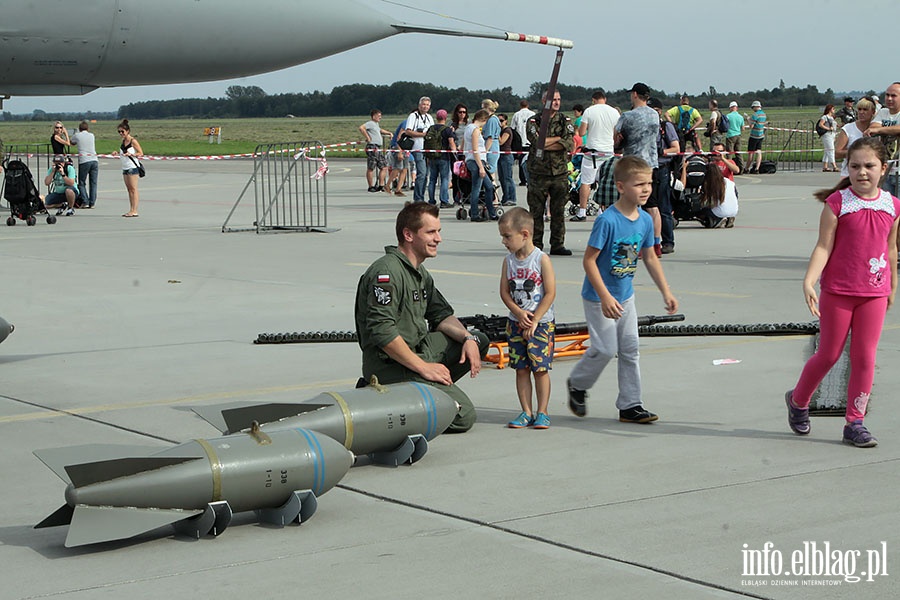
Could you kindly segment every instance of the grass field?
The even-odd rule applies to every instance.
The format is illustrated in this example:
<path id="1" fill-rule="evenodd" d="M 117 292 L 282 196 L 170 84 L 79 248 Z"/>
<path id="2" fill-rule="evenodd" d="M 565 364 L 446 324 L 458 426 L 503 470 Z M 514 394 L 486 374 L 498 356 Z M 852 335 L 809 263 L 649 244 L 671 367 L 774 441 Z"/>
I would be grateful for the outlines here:
<path id="1" fill-rule="evenodd" d="M 368 116 L 351 117 L 286 118 L 270 119 L 223 119 L 201 120 L 180 119 L 166 120 L 130 120 L 133 135 L 140 141 L 145 154 L 159 156 L 202 156 L 252 153 L 258 144 L 317 141 L 327 145 L 364 140 L 358 130 L 359 125 L 368 120 Z M 6 145 L 33 144 L 47 144 L 52 132 L 52 122 L 1 122 L 0 137 Z M 773 108 L 766 111 L 770 122 L 794 126 L 799 120 L 805 128 L 822 113 L 818 107 L 793 107 L 788 108 Z M 110 153 L 119 147 L 119 137 L 116 131 L 117 121 L 99 121 L 91 124 L 90 130 L 95 134 L 98 154 Z M 209 144 L 203 130 L 209 127 L 222 127 L 222 144 Z M 387 130 L 393 131 L 406 115 L 385 115 L 380 123 Z M 337 149 L 330 151 L 332 157 L 363 157 L 361 151 L 348 152 Z M 66 127 L 71 131 L 78 123 L 66 122 Z M 751 111 L 748 107 L 740 109 L 742 113 Z M 701 110 L 704 117 L 708 116 L 708 110 Z"/>

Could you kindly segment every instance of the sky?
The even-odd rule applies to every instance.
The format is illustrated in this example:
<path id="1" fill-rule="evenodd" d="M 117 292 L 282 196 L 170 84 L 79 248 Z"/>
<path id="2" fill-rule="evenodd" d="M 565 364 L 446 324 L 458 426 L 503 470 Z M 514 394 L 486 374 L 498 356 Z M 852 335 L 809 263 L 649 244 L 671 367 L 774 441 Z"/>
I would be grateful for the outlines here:
<path id="1" fill-rule="evenodd" d="M 638 80 L 658 91 L 700 93 L 713 85 L 720 94 L 776 87 L 782 79 L 787 86 L 816 85 L 820 91 L 884 90 L 900 73 L 883 73 L 883 48 L 890 47 L 887 33 L 872 32 L 864 43 L 848 44 L 862 25 L 875 25 L 878 14 L 892 14 L 897 8 L 890 0 L 865 0 L 852 4 L 836 0 L 762 0 L 724 5 L 692 0 L 629 2 L 573 2 L 568 5 L 530 0 L 484 2 L 477 0 L 427 1 L 402 3 L 386 0 L 357 0 L 400 22 L 465 30 L 495 29 L 571 39 L 575 48 L 564 52 L 559 79 L 563 83 L 616 90 L 629 88 Z M 512 86 L 514 93 L 525 94 L 532 82 L 549 80 L 556 48 L 492 40 L 405 33 L 357 49 L 273 73 L 215 82 L 100 89 L 83 96 L 17 97 L 5 101 L 3 110 L 19 114 L 39 109 L 47 111 L 113 111 L 130 102 L 198 97 L 222 97 L 230 85 L 258 86 L 269 94 L 329 91 L 335 86 L 355 83 L 388 84 L 399 80 L 431 82 L 438 85 L 484 89 Z M 849 20 L 848 34 L 840 23 Z M 246 35 L 239 27 L 234 35 Z"/>

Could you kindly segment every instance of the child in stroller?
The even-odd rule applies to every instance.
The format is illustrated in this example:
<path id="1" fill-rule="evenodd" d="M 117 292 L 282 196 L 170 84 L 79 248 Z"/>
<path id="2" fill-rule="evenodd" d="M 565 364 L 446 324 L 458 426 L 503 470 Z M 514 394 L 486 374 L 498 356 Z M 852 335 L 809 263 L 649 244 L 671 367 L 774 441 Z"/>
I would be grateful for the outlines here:
<path id="1" fill-rule="evenodd" d="M 471 217 L 470 199 L 472 191 L 472 179 L 465 162 L 459 159 L 452 164 L 453 200 L 456 207 L 456 219 L 465 220 Z M 482 188 L 479 192 L 479 200 L 477 220 L 485 221 L 490 220 L 489 212 L 484 199 L 484 192 Z M 504 213 L 497 195 L 494 195 L 493 209 L 497 219 Z"/>
<path id="2" fill-rule="evenodd" d="M 580 166 L 583 160 L 583 155 L 576 155 L 568 165 L 569 196 L 566 208 L 566 213 L 570 215 L 570 220 L 577 221 L 585 220 L 577 217 L 580 204 L 581 172 Z M 603 211 L 603 206 L 600 198 L 599 177 L 597 182 L 591 184 L 591 192 L 588 199 L 588 204 L 585 211 L 586 216 L 595 216 Z"/>
<path id="3" fill-rule="evenodd" d="M 710 159 L 699 153 L 695 153 L 682 162 L 680 182 L 683 189 L 679 197 L 673 204 L 673 211 L 676 224 L 681 221 L 698 220 L 705 228 L 732 227 L 738 212 L 737 190 L 733 181 L 724 177 L 717 157 Z"/>
<path id="4" fill-rule="evenodd" d="M 43 202 L 38 189 L 34 182 L 31 171 L 26 163 L 17 159 L 3 161 L 4 179 L 4 197 L 9 205 L 11 214 L 6 221 L 7 226 L 14 226 L 17 219 L 25 221 L 28 226 L 34 226 L 37 221 L 36 215 L 45 211 Z M 46 220 L 48 224 L 54 224 L 57 220 L 56 216 L 48 215 Z"/>

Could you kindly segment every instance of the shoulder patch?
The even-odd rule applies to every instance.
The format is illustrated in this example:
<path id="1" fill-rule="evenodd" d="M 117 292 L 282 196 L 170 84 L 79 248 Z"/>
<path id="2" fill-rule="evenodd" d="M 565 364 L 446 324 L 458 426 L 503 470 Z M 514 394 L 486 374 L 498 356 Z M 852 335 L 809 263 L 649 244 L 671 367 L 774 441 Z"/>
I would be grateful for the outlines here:
<path id="1" fill-rule="evenodd" d="M 382 284 L 389 283 L 390 281 L 390 275 L 388 274 L 381 274 L 377 275 L 377 283 Z"/>
<path id="2" fill-rule="evenodd" d="M 391 304 L 392 300 L 392 295 L 391 290 L 380 286 L 374 286 L 373 288 L 374 298 L 376 303 L 382 305 L 386 306 Z"/>

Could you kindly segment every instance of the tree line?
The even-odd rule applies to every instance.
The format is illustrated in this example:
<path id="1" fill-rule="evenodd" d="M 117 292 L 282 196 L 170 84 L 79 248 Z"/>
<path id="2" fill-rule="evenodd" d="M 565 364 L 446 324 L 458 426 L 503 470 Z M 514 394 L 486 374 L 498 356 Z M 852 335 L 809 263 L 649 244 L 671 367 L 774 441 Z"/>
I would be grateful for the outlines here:
<path id="1" fill-rule="evenodd" d="M 431 97 L 433 109 L 444 107 L 449 111 L 459 102 L 473 108 L 479 106 L 482 99 L 490 98 L 498 102 L 503 111 L 514 112 L 523 97 L 514 93 L 511 87 L 472 90 L 462 87 L 454 88 L 419 82 L 398 81 L 389 85 L 353 84 L 334 87 L 330 93 L 323 92 L 268 94 L 257 86 L 229 86 L 223 98 L 192 98 L 135 102 L 121 106 L 114 118 L 145 119 L 195 118 L 258 118 L 350 116 L 367 115 L 374 107 L 386 114 L 404 114 L 414 110 L 421 95 Z M 677 104 L 682 93 L 689 95 L 694 106 L 704 107 L 711 98 L 728 102 L 735 100 L 742 106 L 749 106 L 753 100 L 760 100 L 764 106 L 823 106 L 829 103 L 839 104 L 845 93 L 837 94 L 829 88 L 821 93 L 814 84 L 803 87 L 787 86 L 782 79 L 776 87 L 754 91 L 720 93 L 712 86 L 699 93 L 652 91 L 666 106 Z M 563 99 L 563 109 L 567 111 L 576 103 L 588 106 L 595 88 L 561 83 L 557 86 Z M 36 110 L 31 116 L 3 114 L 5 120 L 78 120 L 92 116 L 96 119 L 101 113 L 52 113 Z M 609 104 L 627 109 L 630 103 L 627 89 L 606 90 Z M 524 98 L 534 107 L 540 106 L 540 95 L 547 86 L 547 82 L 533 82 Z M 851 92 L 856 98 L 864 92 Z"/>
<path id="2" fill-rule="evenodd" d="M 118 112 L 118 118 L 151 119 L 187 117 L 208 118 L 284 117 L 289 115 L 302 117 L 355 116 L 368 114 L 374 107 L 386 114 L 405 114 L 415 109 L 420 96 L 429 96 L 432 100 L 432 109 L 445 108 L 449 111 L 459 102 L 473 108 L 479 106 L 482 99 L 490 98 L 499 103 L 502 111 L 515 112 L 524 96 L 516 94 L 510 86 L 492 89 L 450 88 L 429 83 L 398 81 L 389 85 L 353 84 L 334 87 L 330 93 L 318 91 L 299 94 L 267 94 L 258 87 L 230 86 L 224 98 L 190 99 L 139 102 L 121 106 Z M 834 101 L 836 95 L 830 88 L 821 93 L 814 84 L 804 87 L 786 86 L 783 81 L 772 89 L 720 94 L 712 87 L 700 93 L 688 94 L 695 106 L 705 106 L 710 98 L 736 100 L 743 106 L 749 106 L 753 100 L 760 100 L 764 106 L 823 106 Z M 597 88 L 559 83 L 558 88 L 563 99 L 563 109 L 567 111 L 576 103 L 588 106 L 592 95 Z M 619 90 L 606 90 L 609 104 L 625 108 L 630 104 L 628 90 L 624 88 Z M 539 106 L 541 93 L 547 86 L 547 82 L 533 82 L 524 98 L 533 106 Z M 664 105 L 676 105 L 683 91 L 654 90 L 654 95 L 662 100 Z"/>

